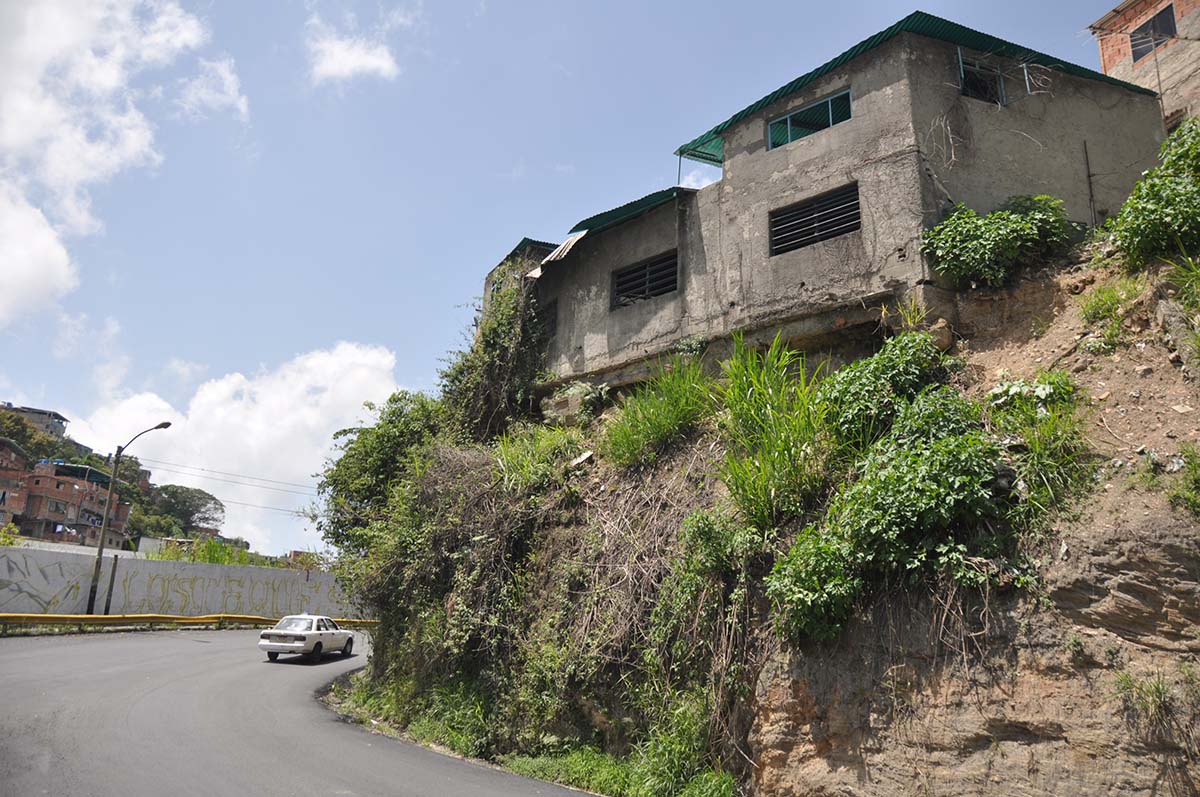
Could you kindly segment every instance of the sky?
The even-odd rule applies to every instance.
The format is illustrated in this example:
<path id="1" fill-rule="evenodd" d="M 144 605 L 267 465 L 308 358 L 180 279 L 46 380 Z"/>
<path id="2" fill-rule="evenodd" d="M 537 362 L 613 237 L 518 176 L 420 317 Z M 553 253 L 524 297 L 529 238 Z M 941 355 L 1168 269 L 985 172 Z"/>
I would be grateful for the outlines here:
<path id="1" fill-rule="evenodd" d="M 162 419 L 173 426 L 144 436 L 129 450 L 153 470 L 153 481 L 202 487 L 227 503 L 226 535 L 244 537 L 266 554 L 322 547 L 318 532 L 294 511 L 314 504 L 317 475 L 333 452 L 332 433 L 371 419 L 364 402 L 381 402 L 397 388 L 433 391 L 445 352 L 462 345 L 485 274 L 524 236 L 558 242 L 578 220 L 677 182 L 696 187 L 719 177 L 719 171 L 676 159 L 672 151 L 741 108 L 915 10 L 911 3 L 875 0 L 838 4 L 803 2 L 508 2 L 504 0 L 241 2 L 230 0 L 15 0 L 0 3 L 0 400 L 54 409 L 70 418 L 69 435 L 104 454 Z M 1007 3 L 925 2 L 921 9 L 1096 69 L 1097 47 L 1085 28 L 1116 2 L 1013 0 Z"/>

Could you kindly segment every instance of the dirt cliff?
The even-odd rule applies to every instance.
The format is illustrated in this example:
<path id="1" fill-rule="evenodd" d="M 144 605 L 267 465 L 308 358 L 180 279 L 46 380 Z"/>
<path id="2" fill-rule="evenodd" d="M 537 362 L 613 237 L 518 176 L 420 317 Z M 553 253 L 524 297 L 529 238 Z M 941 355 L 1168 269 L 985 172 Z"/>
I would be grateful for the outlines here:
<path id="1" fill-rule="evenodd" d="M 1167 289 L 1150 279 L 1124 312 L 1123 344 L 1110 353 L 1095 353 L 1078 299 L 1095 283 L 1116 274 L 1077 263 L 1061 271 L 1034 275 L 1009 289 L 970 294 L 961 301 L 957 331 L 969 390 L 985 391 L 1007 372 L 1021 378 L 1050 367 L 1066 368 L 1092 396 L 1088 429 L 1100 463 L 1096 489 L 1041 545 L 1041 588 L 1035 595 L 967 597 L 949 590 L 932 597 L 907 597 L 901 589 L 884 596 L 835 643 L 778 651 L 769 657 L 758 679 L 750 744 L 754 757 L 753 788 L 762 797 L 810 795 L 1192 795 L 1200 792 L 1196 763 L 1200 683 L 1191 664 L 1200 650 L 1200 525 L 1188 511 L 1172 507 L 1166 493 L 1182 464 L 1180 448 L 1200 436 L 1200 397 L 1186 365 L 1192 356 L 1170 321 L 1174 310 Z"/>

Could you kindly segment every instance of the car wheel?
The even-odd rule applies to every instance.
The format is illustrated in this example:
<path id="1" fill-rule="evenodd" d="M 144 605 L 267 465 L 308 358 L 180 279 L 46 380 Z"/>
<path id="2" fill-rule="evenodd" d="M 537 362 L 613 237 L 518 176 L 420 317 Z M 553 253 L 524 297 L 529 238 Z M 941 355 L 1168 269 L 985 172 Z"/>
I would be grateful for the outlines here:
<path id="1" fill-rule="evenodd" d="M 353 638 L 348 638 L 341 652 L 344 657 L 348 657 L 352 654 L 353 646 Z"/>
<path id="2" fill-rule="evenodd" d="M 314 646 L 311 655 L 311 662 L 319 662 L 322 656 L 323 646 L 321 642 L 317 642 Z"/>
<path id="3" fill-rule="evenodd" d="M 272 662 L 277 661 L 279 654 L 278 652 L 268 652 L 267 655 L 268 660 Z"/>

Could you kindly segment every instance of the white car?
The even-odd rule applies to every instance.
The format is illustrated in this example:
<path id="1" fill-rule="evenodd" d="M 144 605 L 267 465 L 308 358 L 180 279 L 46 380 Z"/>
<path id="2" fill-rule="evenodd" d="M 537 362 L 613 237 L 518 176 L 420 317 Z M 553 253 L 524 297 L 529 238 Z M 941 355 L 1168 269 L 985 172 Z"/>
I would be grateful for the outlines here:
<path id="1" fill-rule="evenodd" d="M 325 652 L 340 651 L 344 657 L 352 654 L 354 639 L 351 631 L 340 628 L 333 619 L 325 616 L 304 614 L 283 617 L 273 629 L 261 632 L 258 647 L 267 653 L 269 661 L 276 661 L 280 653 L 304 654 L 310 656 L 313 661 L 318 661 Z"/>

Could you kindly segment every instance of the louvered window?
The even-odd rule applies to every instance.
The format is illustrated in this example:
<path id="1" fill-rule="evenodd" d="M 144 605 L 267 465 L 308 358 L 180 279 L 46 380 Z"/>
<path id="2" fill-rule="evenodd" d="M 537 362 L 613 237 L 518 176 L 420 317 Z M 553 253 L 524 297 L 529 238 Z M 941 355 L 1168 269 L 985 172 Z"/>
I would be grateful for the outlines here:
<path id="1" fill-rule="evenodd" d="M 858 186 L 852 184 L 812 199 L 774 211 L 769 214 L 770 252 L 772 256 L 804 247 L 860 229 L 861 221 Z"/>
<path id="2" fill-rule="evenodd" d="M 671 293 L 677 290 L 678 282 L 677 254 L 675 250 L 640 263 L 613 272 L 612 300 L 611 305 L 614 309 L 646 299 Z"/>

